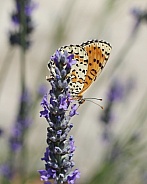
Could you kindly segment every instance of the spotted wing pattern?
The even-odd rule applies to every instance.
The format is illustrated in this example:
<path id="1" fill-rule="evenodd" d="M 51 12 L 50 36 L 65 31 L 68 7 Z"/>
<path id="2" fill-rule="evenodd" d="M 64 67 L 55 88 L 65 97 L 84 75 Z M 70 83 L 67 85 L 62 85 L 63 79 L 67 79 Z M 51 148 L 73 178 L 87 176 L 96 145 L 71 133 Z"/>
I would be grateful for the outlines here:
<path id="1" fill-rule="evenodd" d="M 71 79 L 70 84 L 69 82 L 70 89 L 70 93 L 75 97 L 82 97 L 83 92 L 86 91 L 89 86 L 95 81 L 97 76 L 100 74 L 106 63 L 108 59 L 110 54 L 111 48 L 110 44 L 104 41 L 92 40 L 85 42 L 80 45 L 74 45 L 64 46 L 58 49 L 60 51 L 63 53 L 65 50 L 70 54 L 74 54 L 74 59 L 78 60 L 77 61 L 75 65 L 72 65 L 71 71 L 68 75 Z M 55 70 L 54 72 L 55 65 L 54 63 L 51 59 L 48 64 L 49 69 L 52 74 L 52 75 L 55 74 Z"/>
<path id="2" fill-rule="evenodd" d="M 84 49 L 86 52 L 88 56 L 88 67 L 87 72 L 85 78 L 85 82 L 83 88 L 79 94 L 79 96 L 81 95 L 82 97 L 82 93 L 91 85 L 93 81 L 95 81 L 97 77 L 101 72 L 105 65 L 108 59 L 110 54 L 111 48 L 110 44 L 102 40 L 101 41 L 95 40 L 91 40 L 86 42 L 81 45 Z"/>

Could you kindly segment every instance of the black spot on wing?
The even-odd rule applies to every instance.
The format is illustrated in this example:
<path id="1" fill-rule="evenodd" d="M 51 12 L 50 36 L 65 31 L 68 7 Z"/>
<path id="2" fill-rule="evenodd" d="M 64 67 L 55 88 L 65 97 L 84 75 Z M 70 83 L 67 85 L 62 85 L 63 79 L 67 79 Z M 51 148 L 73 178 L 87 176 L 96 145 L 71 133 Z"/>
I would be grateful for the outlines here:
<path id="1" fill-rule="evenodd" d="M 91 75 L 96 76 L 97 72 L 95 69 L 93 69 L 90 71 Z"/>

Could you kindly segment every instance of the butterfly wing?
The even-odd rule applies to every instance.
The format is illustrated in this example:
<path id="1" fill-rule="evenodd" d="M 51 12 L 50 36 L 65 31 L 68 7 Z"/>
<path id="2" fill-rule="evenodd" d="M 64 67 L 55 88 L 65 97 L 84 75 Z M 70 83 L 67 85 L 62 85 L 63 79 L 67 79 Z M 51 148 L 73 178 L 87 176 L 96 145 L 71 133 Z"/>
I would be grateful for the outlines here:
<path id="1" fill-rule="evenodd" d="M 88 56 L 86 51 L 79 45 L 71 45 L 67 46 L 64 46 L 58 49 L 61 53 L 65 53 L 63 52 L 66 51 L 69 53 L 67 54 L 72 54 L 74 55 L 74 59 L 77 60 L 76 64 L 72 66 L 71 70 L 67 77 L 70 77 L 71 79 L 70 83 L 69 84 L 70 88 L 70 92 L 72 96 L 77 97 L 78 94 L 80 93 L 84 86 L 85 76 L 87 72 L 88 66 Z M 48 64 L 48 67 L 52 76 L 54 77 L 55 75 L 55 64 L 53 60 L 50 60 Z"/>
<path id="2" fill-rule="evenodd" d="M 74 59 L 77 60 L 76 64 L 72 65 L 71 71 L 70 72 L 67 77 L 68 77 L 72 78 L 69 84 L 70 88 L 70 92 L 73 97 L 81 98 L 83 93 L 92 83 L 101 72 L 105 65 L 108 59 L 110 54 L 111 48 L 110 44 L 104 41 L 93 40 L 82 43 L 81 45 L 74 45 L 64 46 L 58 49 L 63 54 L 65 50 L 69 53 L 67 54 L 72 54 L 74 55 Z M 49 60 L 48 67 L 53 77 L 55 76 L 55 64 L 53 60 Z"/>
<path id="3" fill-rule="evenodd" d="M 93 40 L 85 42 L 81 45 L 86 52 L 88 56 L 88 69 L 86 74 L 83 88 L 80 93 L 79 96 L 82 96 L 82 93 L 91 85 L 93 81 L 95 81 L 97 77 L 101 72 L 107 62 L 108 59 L 110 54 L 111 48 L 110 44 L 104 41 Z"/>

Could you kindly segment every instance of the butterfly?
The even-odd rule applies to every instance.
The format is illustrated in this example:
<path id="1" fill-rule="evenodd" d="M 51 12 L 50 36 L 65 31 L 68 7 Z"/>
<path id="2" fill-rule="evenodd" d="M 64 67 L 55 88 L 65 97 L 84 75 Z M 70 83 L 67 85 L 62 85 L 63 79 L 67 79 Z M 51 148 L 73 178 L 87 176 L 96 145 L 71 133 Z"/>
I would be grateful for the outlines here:
<path id="1" fill-rule="evenodd" d="M 69 55 L 73 54 L 74 55 L 74 59 L 77 60 L 76 64 L 72 65 L 70 73 L 70 74 L 67 75 L 72 79 L 69 83 L 70 93 L 73 97 L 79 100 L 83 98 L 83 94 L 97 78 L 103 69 L 109 57 L 111 49 L 112 49 L 111 45 L 105 41 L 101 40 L 90 40 L 85 42 L 80 45 L 75 45 L 63 46 L 58 49 L 61 53 L 64 53 L 64 51 L 67 51 Z M 54 72 L 55 64 L 53 60 L 50 60 L 48 64 L 49 71 L 53 74 Z"/>

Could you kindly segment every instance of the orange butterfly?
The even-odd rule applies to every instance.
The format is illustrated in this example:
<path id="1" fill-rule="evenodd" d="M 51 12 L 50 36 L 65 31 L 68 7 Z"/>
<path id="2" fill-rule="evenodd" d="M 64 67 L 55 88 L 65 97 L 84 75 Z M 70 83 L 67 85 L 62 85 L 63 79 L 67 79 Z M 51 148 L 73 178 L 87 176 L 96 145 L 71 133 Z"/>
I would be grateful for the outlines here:
<path id="1" fill-rule="evenodd" d="M 71 80 L 69 84 L 70 88 L 70 92 L 73 97 L 78 99 L 78 100 L 82 99 L 83 94 L 96 79 L 97 77 L 101 72 L 107 62 L 108 59 L 110 54 L 111 48 L 112 48 L 110 44 L 102 40 L 98 41 L 99 40 L 90 40 L 86 42 L 85 42 L 80 45 L 74 45 L 64 46 L 58 49 L 60 52 L 64 53 L 65 50 L 69 53 L 67 54 L 72 54 L 74 55 L 74 59 L 77 60 L 76 64 L 72 66 L 70 73 L 70 74 L 67 75 L 70 76 Z M 55 66 L 54 61 L 50 60 L 48 64 L 49 69 L 52 74 L 56 73 L 55 72 Z"/>

